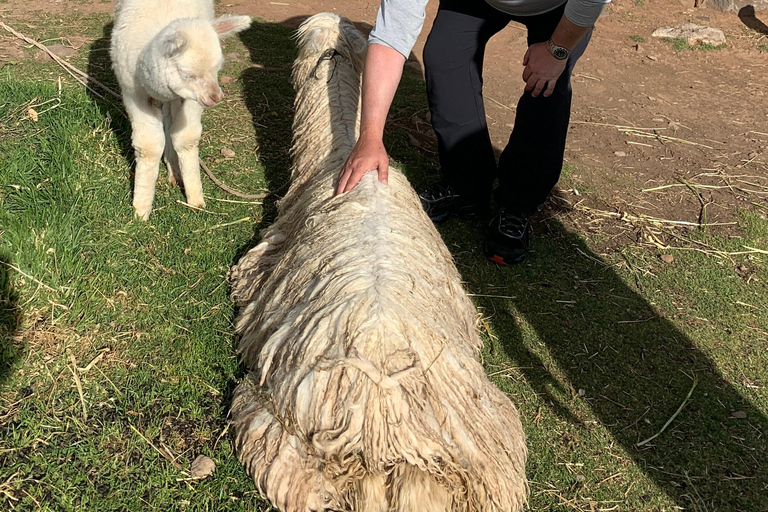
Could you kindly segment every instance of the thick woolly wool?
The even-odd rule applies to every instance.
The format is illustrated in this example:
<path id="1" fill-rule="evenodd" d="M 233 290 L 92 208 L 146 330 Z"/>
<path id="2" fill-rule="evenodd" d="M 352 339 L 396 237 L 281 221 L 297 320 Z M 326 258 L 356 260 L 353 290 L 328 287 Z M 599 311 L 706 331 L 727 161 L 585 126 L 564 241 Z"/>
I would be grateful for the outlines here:
<path id="1" fill-rule="evenodd" d="M 519 415 L 509 399 L 489 382 L 478 359 L 482 344 L 476 328 L 477 312 L 464 291 L 452 257 L 401 171 L 390 167 L 389 185 L 382 184 L 369 172 L 355 189 L 334 197 L 334 181 L 358 137 L 360 79 L 367 42 L 349 21 L 332 14 L 317 14 L 298 29 L 299 54 L 291 77 L 296 90 L 294 130 L 292 184 L 280 205 L 276 221 L 230 272 L 233 299 L 242 310 L 237 326 L 240 356 L 250 372 L 236 390 L 231 410 L 239 456 L 261 492 L 283 512 L 326 511 L 390 512 L 514 512 L 523 508 L 528 492 L 524 469 L 527 452 Z"/>
<path id="2" fill-rule="evenodd" d="M 133 204 L 137 218 L 147 220 L 151 212 L 160 160 L 164 156 L 171 185 L 182 181 L 189 205 L 201 208 L 205 206 L 199 169 L 198 146 L 202 131 L 201 119 L 203 108 L 214 105 L 224 97 L 218 83 L 218 73 L 223 62 L 219 39 L 244 30 L 252 23 L 250 17 L 224 15 L 214 20 L 214 0 L 117 0 L 110 50 L 113 67 L 121 89 L 123 102 L 132 125 L 132 139 L 136 160 Z"/>

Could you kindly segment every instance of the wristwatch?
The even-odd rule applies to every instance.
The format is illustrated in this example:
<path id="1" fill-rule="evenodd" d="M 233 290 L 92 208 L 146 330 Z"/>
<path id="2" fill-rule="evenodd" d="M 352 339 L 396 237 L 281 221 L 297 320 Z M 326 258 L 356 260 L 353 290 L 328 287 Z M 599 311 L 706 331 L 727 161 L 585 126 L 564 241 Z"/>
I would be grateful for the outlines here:
<path id="1" fill-rule="evenodd" d="M 547 41 L 547 45 L 550 52 L 557 60 L 566 60 L 570 55 L 571 51 L 564 47 L 559 46 L 554 43 L 551 38 Z"/>

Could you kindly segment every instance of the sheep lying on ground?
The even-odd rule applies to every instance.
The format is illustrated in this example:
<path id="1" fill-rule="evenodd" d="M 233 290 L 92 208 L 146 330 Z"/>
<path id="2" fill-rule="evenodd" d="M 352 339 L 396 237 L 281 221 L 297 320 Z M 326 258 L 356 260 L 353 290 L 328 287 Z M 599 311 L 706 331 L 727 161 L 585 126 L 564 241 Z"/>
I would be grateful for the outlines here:
<path id="1" fill-rule="evenodd" d="M 450 254 L 402 173 L 390 168 L 389 185 L 379 183 L 374 173 L 368 173 L 354 190 L 334 197 L 334 181 L 358 135 L 360 74 L 367 43 L 350 22 L 332 14 L 319 14 L 306 21 L 298 30 L 299 55 L 294 65 L 295 106 L 292 184 L 279 206 L 277 220 L 230 272 L 234 301 L 243 309 L 237 325 L 240 355 L 251 372 L 236 389 L 231 410 L 239 456 L 262 493 L 283 512 L 339 510 L 366 512 L 512 512 L 522 509 L 528 492 L 524 469 L 527 453 L 519 415 L 509 399 L 488 381 L 478 358 L 482 343 L 476 329 L 476 311 L 463 289 Z"/>
<path id="2" fill-rule="evenodd" d="M 213 0 L 117 0 L 110 53 L 115 73 L 121 88 L 124 104 L 130 118 L 136 163 L 133 205 L 137 216 L 145 221 L 151 212 L 160 160 L 164 154 L 171 186 L 181 179 L 189 205 L 201 208 L 205 206 L 199 170 L 198 145 L 202 130 L 201 117 L 203 108 L 215 105 L 223 96 L 217 76 L 223 60 L 219 39 L 247 29 L 252 20 L 247 16 L 223 16 L 214 20 Z"/>

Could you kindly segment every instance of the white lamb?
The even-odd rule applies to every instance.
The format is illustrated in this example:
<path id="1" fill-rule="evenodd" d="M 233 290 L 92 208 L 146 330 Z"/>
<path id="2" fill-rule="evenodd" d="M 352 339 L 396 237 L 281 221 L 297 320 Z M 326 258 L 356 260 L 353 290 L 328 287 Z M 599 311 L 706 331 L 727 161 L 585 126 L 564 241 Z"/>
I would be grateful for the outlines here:
<path id="1" fill-rule="evenodd" d="M 137 218 L 147 220 L 151 212 L 160 160 L 164 155 L 171 187 L 181 179 L 189 205 L 201 208 L 205 206 L 199 169 L 198 145 L 202 130 L 201 119 L 203 108 L 213 106 L 224 97 L 218 83 L 218 73 L 223 62 L 219 39 L 245 30 L 251 23 L 251 17 L 225 15 L 214 19 L 214 0 L 117 0 L 110 53 L 115 73 L 121 88 L 124 104 L 130 119 L 136 163 L 133 204 Z"/>

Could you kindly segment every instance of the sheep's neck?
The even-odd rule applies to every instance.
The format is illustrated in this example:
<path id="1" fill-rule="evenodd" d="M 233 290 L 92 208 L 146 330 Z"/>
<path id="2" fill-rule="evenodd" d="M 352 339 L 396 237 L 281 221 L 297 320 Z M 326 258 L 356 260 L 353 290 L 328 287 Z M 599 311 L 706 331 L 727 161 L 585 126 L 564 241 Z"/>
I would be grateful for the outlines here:
<path id="1" fill-rule="evenodd" d="M 360 76 L 351 63 L 342 56 L 338 55 L 332 59 L 319 62 L 313 71 L 298 89 L 295 104 L 293 155 L 293 179 L 321 179 L 336 176 L 357 140 L 359 129 Z"/>

